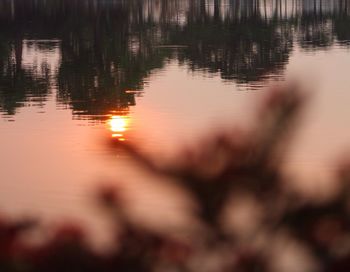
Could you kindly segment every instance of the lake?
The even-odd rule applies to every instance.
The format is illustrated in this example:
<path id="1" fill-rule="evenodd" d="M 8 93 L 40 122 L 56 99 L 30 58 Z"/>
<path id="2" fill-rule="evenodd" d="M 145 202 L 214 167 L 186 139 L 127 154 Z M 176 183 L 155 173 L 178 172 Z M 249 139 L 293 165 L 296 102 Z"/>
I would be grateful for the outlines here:
<path id="1" fill-rule="evenodd" d="M 303 120 L 296 134 L 286 162 L 286 173 L 298 179 L 304 185 L 307 178 L 321 183 L 334 172 L 334 161 L 350 147 L 349 105 L 350 97 L 350 0 L 295 0 L 291 1 L 271 0 L 141 0 L 137 1 L 115 0 L 1 0 L 0 7 L 0 212 L 16 215 L 36 215 L 54 222 L 69 218 L 90 223 L 92 229 L 103 229 L 103 223 L 96 224 L 97 214 L 91 199 L 95 188 L 100 184 L 137 178 L 128 161 L 128 156 L 121 151 L 112 154 L 105 143 L 111 138 L 132 143 L 151 156 L 165 158 L 174 154 L 184 146 L 194 144 L 202 137 L 207 137 L 219 130 L 238 125 L 249 126 L 254 118 L 256 102 L 275 84 L 297 81 L 311 91 L 311 98 Z M 134 191 L 148 189 L 135 186 Z"/>

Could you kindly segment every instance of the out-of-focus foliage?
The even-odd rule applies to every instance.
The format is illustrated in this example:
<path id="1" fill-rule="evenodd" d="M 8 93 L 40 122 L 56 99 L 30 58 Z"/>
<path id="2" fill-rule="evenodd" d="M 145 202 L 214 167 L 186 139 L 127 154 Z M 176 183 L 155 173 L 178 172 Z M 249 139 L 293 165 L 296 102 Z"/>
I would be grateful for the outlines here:
<path id="1" fill-rule="evenodd" d="M 338 174 L 333 183 L 333 193 L 327 197 L 309 196 L 292 189 L 291 182 L 284 175 L 281 167 L 291 134 L 295 129 L 305 98 L 294 86 L 281 90 L 272 90 L 257 112 L 256 125 L 245 131 L 236 129 L 222 132 L 203 140 L 198 147 L 186 150 L 174 161 L 165 163 L 153 160 L 139 152 L 137 148 L 125 142 L 113 141 L 111 146 L 128 152 L 141 176 L 146 172 L 155 177 L 151 186 L 160 187 L 169 186 L 163 193 L 164 204 L 142 216 L 156 218 L 156 222 L 142 223 L 130 215 L 131 204 L 122 187 L 117 185 L 102 189 L 98 195 L 99 203 L 116 224 L 115 243 L 108 253 L 96 253 L 87 245 L 83 231 L 76 226 L 68 226 L 56 231 L 51 238 L 36 246 L 25 243 L 23 239 L 27 231 L 37 226 L 31 221 L 14 222 L 4 219 L 0 220 L 0 271 L 241 271 L 337 271 L 350 271 L 350 224 L 349 220 L 350 196 L 350 163 L 345 161 L 339 167 Z M 181 199 L 182 206 L 175 208 L 171 203 L 176 198 Z"/>

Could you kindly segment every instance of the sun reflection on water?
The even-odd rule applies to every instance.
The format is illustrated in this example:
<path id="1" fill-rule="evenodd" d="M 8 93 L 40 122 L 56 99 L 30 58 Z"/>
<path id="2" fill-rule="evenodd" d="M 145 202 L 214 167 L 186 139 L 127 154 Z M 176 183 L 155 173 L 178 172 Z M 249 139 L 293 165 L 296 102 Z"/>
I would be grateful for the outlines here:
<path id="1" fill-rule="evenodd" d="M 130 119 L 126 116 L 115 115 L 111 115 L 111 116 L 108 122 L 109 128 L 112 133 L 111 135 L 113 139 L 114 138 L 115 138 L 120 141 L 124 141 L 126 140 L 125 133 L 129 128 Z"/>

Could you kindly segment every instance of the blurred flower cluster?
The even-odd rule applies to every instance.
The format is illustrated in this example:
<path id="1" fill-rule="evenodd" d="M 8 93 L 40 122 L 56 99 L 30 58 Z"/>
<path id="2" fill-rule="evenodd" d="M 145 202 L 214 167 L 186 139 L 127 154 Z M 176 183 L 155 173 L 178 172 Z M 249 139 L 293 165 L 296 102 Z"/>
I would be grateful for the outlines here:
<path id="1" fill-rule="evenodd" d="M 0 271 L 190 271 L 213 272 L 230 271 L 245 272 L 268 271 L 277 272 L 350 271 L 350 160 L 340 163 L 337 175 L 332 182 L 334 192 L 327 197 L 310 196 L 292 189 L 291 182 L 283 173 L 282 168 L 289 141 L 301 115 L 307 97 L 294 86 L 271 90 L 257 111 L 255 125 L 247 130 L 234 129 L 223 131 L 202 140 L 197 147 L 186 149 L 173 160 L 160 162 L 145 155 L 128 142 L 112 141 L 110 147 L 125 150 L 134 161 L 135 171 L 152 177 L 151 185 L 163 200 L 143 214 L 139 220 L 133 213 L 132 202 L 123 187 L 113 186 L 102 188 L 98 193 L 99 204 L 115 223 L 115 240 L 111 249 L 104 253 L 97 253 L 87 245 L 84 233 L 80 228 L 68 225 L 54 232 L 51 238 L 38 245 L 29 245 L 22 240 L 26 232 L 37 226 L 30 220 L 13 222 L 4 218 L 0 220 Z"/>

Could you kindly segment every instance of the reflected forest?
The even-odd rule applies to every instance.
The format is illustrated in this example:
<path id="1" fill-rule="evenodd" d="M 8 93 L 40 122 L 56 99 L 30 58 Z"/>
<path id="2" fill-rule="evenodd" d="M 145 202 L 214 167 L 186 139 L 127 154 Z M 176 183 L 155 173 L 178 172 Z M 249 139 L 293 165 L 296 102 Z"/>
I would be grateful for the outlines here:
<path id="1" fill-rule="evenodd" d="M 184 0 L 130 1 L 57 0 L 45 1 L 23 0 L 3 0 L 0 4 L 0 111 L 5 115 L 15 115 L 17 108 L 28 105 L 40 107 L 44 104 L 48 94 L 57 88 L 57 103 L 59 107 L 71 108 L 75 117 L 93 120 L 103 120 L 110 111 L 127 112 L 130 106 L 135 105 L 135 96 L 142 95 L 143 87 L 152 71 L 162 68 L 168 62 L 174 60 L 194 72 L 219 74 L 223 80 L 236 82 L 245 86 L 258 87 L 267 78 L 280 78 L 294 46 L 298 45 L 304 50 L 326 50 L 334 45 L 349 46 L 350 36 L 350 21 L 349 0 L 295 0 L 291 1 L 273 0 L 251 0 L 247 1 L 231 0 L 200 0 L 188 1 Z M 52 52 L 58 59 L 56 65 L 51 65 L 46 61 L 32 65 L 23 64 L 23 53 L 31 50 L 45 53 Z"/>

